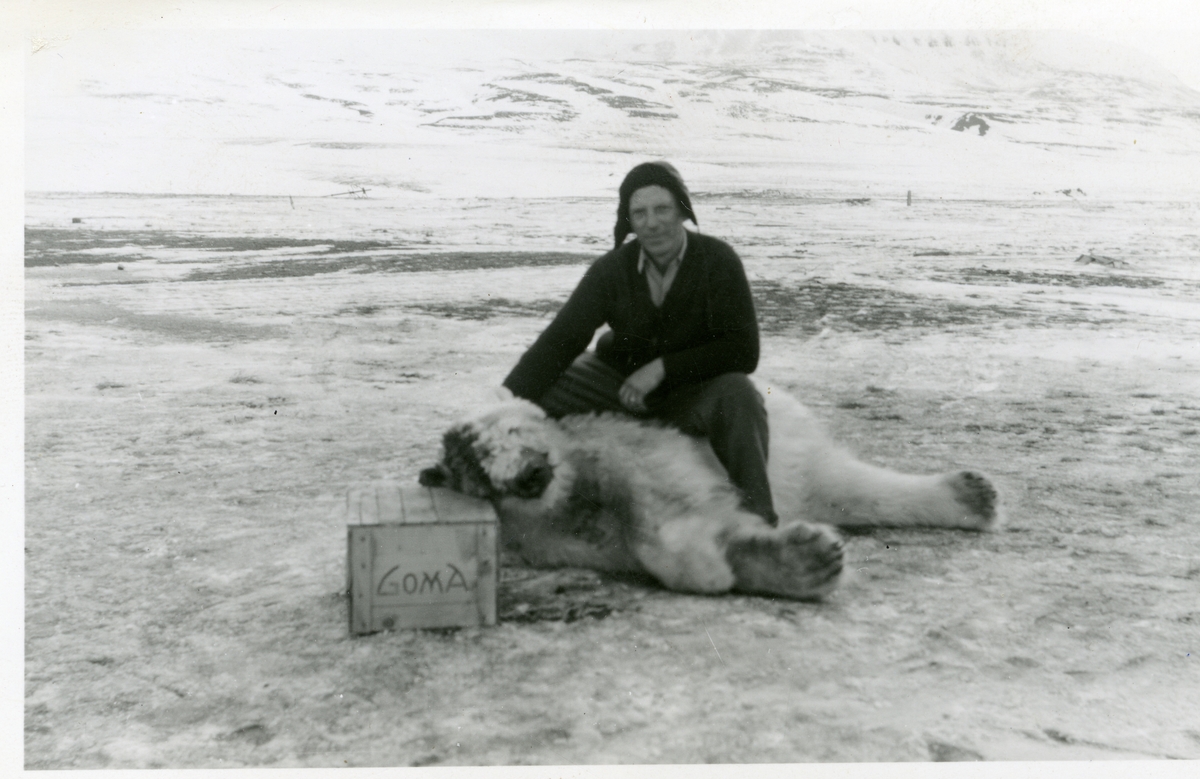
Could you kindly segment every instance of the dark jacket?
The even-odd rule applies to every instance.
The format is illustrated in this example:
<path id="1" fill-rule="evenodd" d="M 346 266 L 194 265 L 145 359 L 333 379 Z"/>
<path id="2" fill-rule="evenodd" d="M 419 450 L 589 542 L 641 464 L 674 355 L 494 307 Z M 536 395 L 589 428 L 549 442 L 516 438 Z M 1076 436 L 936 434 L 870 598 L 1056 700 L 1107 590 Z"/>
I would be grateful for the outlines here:
<path id="1" fill-rule="evenodd" d="M 690 232 L 687 249 L 677 275 L 660 308 L 653 306 L 645 277 L 636 270 L 641 246 L 635 239 L 597 259 L 552 322 L 520 359 L 503 383 L 516 395 L 536 401 L 587 347 L 600 325 L 608 324 L 614 332 L 597 346 L 597 356 L 625 375 L 662 356 L 666 379 L 647 401 L 672 388 L 730 372 L 752 373 L 759 359 L 759 336 L 753 300 L 741 261 L 731 247 L 718 239 Z"/>

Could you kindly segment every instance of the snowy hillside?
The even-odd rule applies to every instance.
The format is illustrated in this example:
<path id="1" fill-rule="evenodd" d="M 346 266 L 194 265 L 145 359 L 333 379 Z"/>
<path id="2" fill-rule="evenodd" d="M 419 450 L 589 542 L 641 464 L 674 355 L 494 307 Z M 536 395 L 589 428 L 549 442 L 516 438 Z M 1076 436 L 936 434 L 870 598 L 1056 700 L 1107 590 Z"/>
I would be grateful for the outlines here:
<path id="1" fill-rule="evenodd" d="M 695 190 L 724 192 L 762 189 L 900 197 L 909 189 L 928 197 L 1010 197 L 1191 198 L 1200 168 L 1200 95 L 1133 52 L 1059 34 L 993 33 L 745 33 L 368 32 L 362 33 L 222 34 L 105 38 L 64 46 L 60 55 L 29 62 L 27 187 L 42 190 L 320 195 L 363 186 L 375 197 L 434 195 L 475 196 L 597 195 L 613 189 L 610 178 L 643 158 L 667 157 L 678 162 Z"/>

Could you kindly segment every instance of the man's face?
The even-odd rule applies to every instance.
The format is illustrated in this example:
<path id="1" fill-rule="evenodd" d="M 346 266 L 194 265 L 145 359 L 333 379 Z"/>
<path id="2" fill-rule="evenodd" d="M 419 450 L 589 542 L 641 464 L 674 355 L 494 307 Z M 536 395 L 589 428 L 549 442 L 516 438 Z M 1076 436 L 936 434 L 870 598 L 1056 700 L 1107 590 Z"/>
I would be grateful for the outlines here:
<path id="1" fill-rule="evenodd" d="M 665 261 L 670 258 L 672 252 L 677 250 L 683 238 L 685 218 L 672 193 L 662 186 L 650 185 L 636 190 L 630 198 L 629 211 L 631 225 L 641 244 L 653 258 Z"/>

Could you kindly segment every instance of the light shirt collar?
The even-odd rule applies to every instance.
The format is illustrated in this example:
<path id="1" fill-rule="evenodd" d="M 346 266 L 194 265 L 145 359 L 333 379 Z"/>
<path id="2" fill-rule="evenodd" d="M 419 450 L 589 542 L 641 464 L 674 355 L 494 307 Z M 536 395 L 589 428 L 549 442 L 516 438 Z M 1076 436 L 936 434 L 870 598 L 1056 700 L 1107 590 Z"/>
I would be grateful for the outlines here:
<path id="1" fill-rule="evenodd" d="M 678 253 L 668 263 L 661 271 L 654 262 L 648 258 L 644 248 L 639 252 L 638 272 L 646 278 L 647 287 L 651 300 L 656 308 L 661 308 L 667 294 L 671 288 L 676 277 L 687 248 L 687 233 L 685 230 L 682 245 Z"/>
<path id="2" fill-rule="evenodd" d="M 684 238 L 678 253 L 667 265 L 664 269 L 664 274 L 670 271 L 672 265 L 676 266 L 681 263 L 683 257 L 686 252 L 688 244 L 688 232 L 685 228 L 684 233 Z M 637 271 L 640 274 L 644 274 L 647 264 L 652 262 L 649 257 L 644 247 L 640 247 Z"/>

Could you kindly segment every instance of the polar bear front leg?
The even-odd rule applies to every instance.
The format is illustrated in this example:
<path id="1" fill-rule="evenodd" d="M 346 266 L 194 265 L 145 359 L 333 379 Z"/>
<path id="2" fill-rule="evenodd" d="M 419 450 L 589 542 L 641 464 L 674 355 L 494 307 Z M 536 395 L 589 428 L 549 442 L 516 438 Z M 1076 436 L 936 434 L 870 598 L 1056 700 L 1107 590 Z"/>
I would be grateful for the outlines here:
<path id="1" fill-rule="evenodd" d="M 821 598 L 837 586 L 843 566 L 843 542 L 831 528 L 799 522 L 778 529 L 770 527 L 755 515 L 740 511 L 733 517 L 683 517 L 664 522 L 651 534 L 633 545 L 635 555 L 648 572 L 670 589 L 687 592 L 719 594 L 732 590 L 806 600 Z"/>
<path id="2" fill-rule="evenodd" d="M 747 514 L 746 518 L 691 515 L 664 520 L 656 527 L 641 527 L 636 539 L 631 539 L 630 548 L 645 570 L 668 588 L 679 591 L 709 594 L 720 594 L 728 592 L 734 587 L 737 578 L 726 553 L 730 538 L 745 531 L 743 526 L 753 523 L 767 527 L 758 517 Z"/>
<path id="3" fill-rule="evenodd" d="M 843 564 L 844 544 L 834 531 L 825 526 L 797 523 L 777 529 L 737 535 L 730 539 L 725 555 L 736 577 L 734 589 L 742 592 L 773 595 L 802 600 L 819 599 L 837 587 Z"/>

